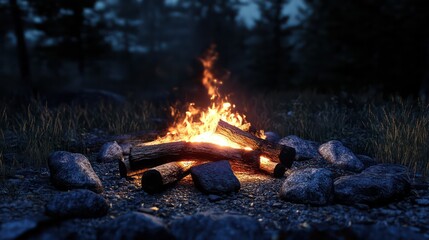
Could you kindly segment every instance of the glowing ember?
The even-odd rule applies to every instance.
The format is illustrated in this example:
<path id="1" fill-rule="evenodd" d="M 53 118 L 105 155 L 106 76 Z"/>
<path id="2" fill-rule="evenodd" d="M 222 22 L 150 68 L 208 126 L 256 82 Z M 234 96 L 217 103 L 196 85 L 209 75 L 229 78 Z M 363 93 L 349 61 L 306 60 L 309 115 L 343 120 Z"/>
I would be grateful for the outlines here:
<path id="1" fill-rule="evenodd" d="M 210 106 L 204 109 L 196 106 L 195 103 L 190 103 L 185 116 L 180 122 L 176 122 L 169 130 L 166 136 L 160 138 L 153 142 L 147 144 L 149 145 L 176 141 L 199 142 L 206 142 L 216 144 L 222 146 L 228 146 L 234 148 L 244 148 L 229 140 L 221 135 L 215 133 L 216 128 L 220 119 L 247 132 L 251 125 L 246 120 L 246 116 L 238 113 L 234 111 L 235 105 L 229 102 L 228 97 L 222 97 L 218 88 L 224 83 L 214 77 L 213 70 L 214 64 L 217 59 L 217 54 L 214 49 L 214 47 L 211 47 L 204 58 L 200 59 L 201 62 L 204 68 L 202 82 L 207 91 L 211 101 Z M 171 112 L 174 117 L 175 109 L 171 107 Z M 253 150 L 249 147 L 245 147 L 246 150 Z M 261 132 L 261 136 L 263 136 L 263 132 Z"/>

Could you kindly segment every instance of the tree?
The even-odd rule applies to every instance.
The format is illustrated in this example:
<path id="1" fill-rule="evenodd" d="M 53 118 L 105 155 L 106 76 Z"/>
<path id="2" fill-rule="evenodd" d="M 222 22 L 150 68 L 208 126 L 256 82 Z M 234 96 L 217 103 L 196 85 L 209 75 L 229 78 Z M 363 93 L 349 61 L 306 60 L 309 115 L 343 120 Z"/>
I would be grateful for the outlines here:
<path id="1" fill-rule="evenodd" d="M 302 67 L 300 74 L 302 81 L 312 81 L 322 85 L 332 85 L 343 86 L 355 89 L 365 89 L 368 85 L 379 86 L 387 93 L 412 94 L 417 94 L 427 67 L 429 35 L 429 2 L 422 0 L 399 1 L 387 0 L 374 1 L 370 0 L 355 1 L 351 0 L 305 0 L 308 8 L 304 22 L 301 40 L 304 43 L 300 51 L 300 62 Z"/>
<path id="2" fill-rule="evenodd" d="M 40 0 L 30 2 L 33 6 L 35 10 L 35 14 L 43 20 L 34 23 L 36 28 L 44 33 L 44 37 L 40 41 L 38 45 L 38 50 L 51 59 L 56 59 L 53 61 L 60 61 L 64 59 L 70 59 L 76 63 L 80 77 L 75 84 L 78 88 L 81 84 L 85 75 L 85 63 L 87 58 L 98 56 L 108 49 L 101 32 L 103 28 L 103 23 L 96 20 L 97 18 L 91 15 L 97 14 L 94 9 L 95 0 Z"/>
<path id="3" fill-rule="evenodd" d="M 28 86 L 27 87 L 32 94 L 33 90 L 31 79 L 30 66 L 28 53 L 27 49 L 27 45 L 24 33 L 24 29 L 22 15 L 20 7 L 17 2 L 17 0 L 9 0 L 10 10 L 13 21 L 14 27 L 14 32 L 16 40 L 16 45 L 17 49 L 19 66 L 21 78 L 21 80 L 24 86 Z"/>
<path id="4" fill-rule="evenodd" d="M 108 7 L 108 14 L 112 13 L 114 17 L 106 21 L 108 26 L 109 36 L 117 36 L 114 40 L 114 44 L 117 51 L 120 50 L 120 56 L 125 60 L 123 61 L 125 73 L 123 75 L 126 80 L 133 84 L 137 83 L 139 79 L 136 72 L 137 68 L 134 61 L 132 49 L 140 44 L 139 33 L 141 29 L 142 8 L 140 2 L 136 0 L 124 0 L 120 1 L 114 2 Z"/>
<path id="5" fill-rule="evenodd" d="M 251 67 L 254 73 L 254 77 L 259 80 L 259 84 L 272 88 L 289 87 L 289 81 L 288 81 L 292 74 L 292 65 L 290 59 L 290 53 L 291 49 L 290 38 L 292 28 L 287 25 L 288 23 L 289 17 L 282 12 L 289 0 L 270 0 L 266 1 L 258 0 L 256 2 L 261 15 L 260 19 L 256 21 L 255 27 L 253 31 L 254 41 L 253 46 L 250 48 L 253 49 L 252 54 L 253 61 Z"/>

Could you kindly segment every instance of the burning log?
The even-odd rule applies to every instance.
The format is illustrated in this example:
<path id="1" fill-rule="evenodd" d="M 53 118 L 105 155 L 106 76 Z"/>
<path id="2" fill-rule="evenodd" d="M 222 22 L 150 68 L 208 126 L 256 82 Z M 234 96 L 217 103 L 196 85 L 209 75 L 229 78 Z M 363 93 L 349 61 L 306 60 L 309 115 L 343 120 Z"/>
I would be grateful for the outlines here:
<path id="1" fill-rule="evenodd" d="M 243 147 L 249 147 L 256 150 L 260 151 L 262 155 L 270 159 L 274 162 L 281 163 L 287 168 L 290 168 L 295 158 L 296 153 L 295 149 L 290 147 L 270 142 L 266 140 L 259 138 L 248 132 L 246 132 L 224 121 L 220 120 L 217 127 L 215 132 L 225 137 L 229 140 L 238 144 Z"/>
<path id="2" fill-rule="evenodd" d="M 252 150 L 237 149 L 225 146 L 220 146 L 215 144 L 202 142 L 192 142 L 178 141 L 180 142 L 160 143 L 162 144 L 137 146 L 130 151 L 129 164 L 130 169 L 138 169 L 149 168 L 164 164 L 166 163 L 178 161 L 184 159 L 193 159 L 201 161 L 237 160 L 248 164 L 257 165 L 259 160 L 260 152 Z"/>
<path id="3" fill-rule="evenodd" d="M 286 171 L 286 167 L 281 163 L 277 163 L 272 161 L 267 158 L 263 157 L 260 158 L 259 169 L 262 171 L 276 178 L 280 178 L 283 177 Z"/>
<path id="4" fill-rule="evenodd" d="M 143 173 L 141 181 L 142 187 L 143 190 L 148 193 L 155 193 L 161 191 L 167 187 L 177 182 L 190 173 L 190 168 L 200 163 L 201 162 L 195 161 L 181 161 L 177 162 L 172 162 L 161 165 L 147 170 Z"/>

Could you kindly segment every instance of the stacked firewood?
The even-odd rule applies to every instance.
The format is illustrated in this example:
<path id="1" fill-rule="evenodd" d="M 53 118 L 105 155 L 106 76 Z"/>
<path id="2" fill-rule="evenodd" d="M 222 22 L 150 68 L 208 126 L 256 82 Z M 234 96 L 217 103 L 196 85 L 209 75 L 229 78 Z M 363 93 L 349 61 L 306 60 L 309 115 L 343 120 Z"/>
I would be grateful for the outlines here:
<path id="1" fill-rule="evenodd" d="M 142 186 L 144 190 L 155 192 L 179 180 L 188 174 L 191 167 L 210 161 L 218 161 L 223 160 L 236 161 L 245 164 L 275 177 L 282 177 L 286 169 L 290 168 L 295 158 L 295 149 L 275 143 L 259 138 L 253 134 L 242 130 L 221 120 L 216 129 L 216 133 L 225 137 L 229 140 L 239 145 L 244 149 L 240 149 L 203 142 L 188 142 L 182 141 L 154 144 L 135 145 L 127 156 L 118 163 L 121 177 L 128 177 L 136 175 L 142 175 Z M 243 148 L 250 148 L 253 150 L 247 150 Z"/>

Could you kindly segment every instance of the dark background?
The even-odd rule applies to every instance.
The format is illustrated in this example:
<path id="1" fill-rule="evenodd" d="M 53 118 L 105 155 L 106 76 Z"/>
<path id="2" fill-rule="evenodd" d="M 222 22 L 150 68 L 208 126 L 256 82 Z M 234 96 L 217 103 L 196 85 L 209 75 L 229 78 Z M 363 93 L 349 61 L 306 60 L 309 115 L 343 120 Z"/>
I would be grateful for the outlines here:
<path id="1" fill-rule="evenodd" d="M 429 0 L 302 0 L 299 8 L 294 13 L 294 22 L 286 12 L 290 2 L 286 0 L 178 0 L 174 1 L 150 0 L 0 0 L 0 63 L 1 95 L 6 96 L 42 96 L 54 93 L 78 92 L 90 89 L 101 89 L 126 95 L 131 94 L 154 98 L 161 98 L 175 94 L 201 92 L 200 80 L 202 67 L 197 59 L 214 43 L 219 54 L 218 77 L 224 79 L 227 92 L 248 91 L 298 91 L 309 90 L 324 93 L 344 92 L 367 94 L 398 95 L 415 98 L 427 96 L 429 84 Z M 251 25 L 239 16 L 250 3 L 254 12 L 244 13 L 255 17 Z"/>

